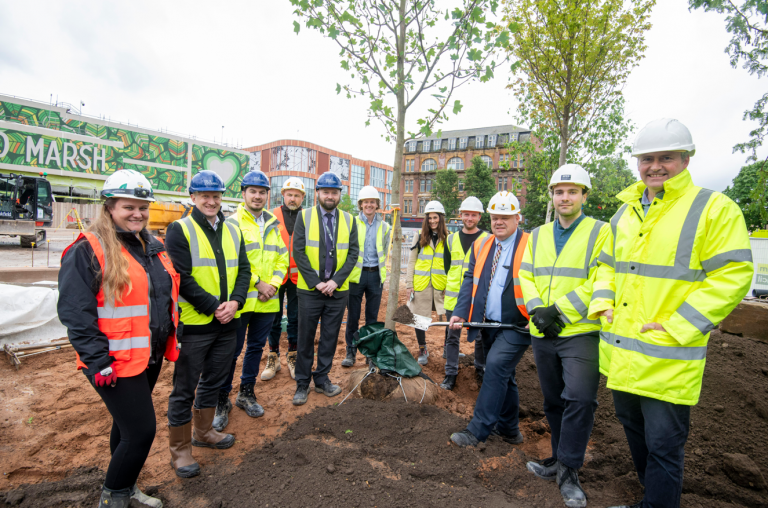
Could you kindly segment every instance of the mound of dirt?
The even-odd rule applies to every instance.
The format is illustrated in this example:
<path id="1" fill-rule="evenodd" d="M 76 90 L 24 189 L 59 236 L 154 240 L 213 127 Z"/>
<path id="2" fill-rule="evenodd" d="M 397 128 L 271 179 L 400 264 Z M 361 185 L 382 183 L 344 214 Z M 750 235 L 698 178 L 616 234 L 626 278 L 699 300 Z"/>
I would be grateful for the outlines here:
<path id="1" fill-rule="evenodd" d="M 401 305 L 395 311 L 392 318 L 395 322 L 407 325 L 414 324 L 414 316 L 413 314 L 407 305 Z"/>

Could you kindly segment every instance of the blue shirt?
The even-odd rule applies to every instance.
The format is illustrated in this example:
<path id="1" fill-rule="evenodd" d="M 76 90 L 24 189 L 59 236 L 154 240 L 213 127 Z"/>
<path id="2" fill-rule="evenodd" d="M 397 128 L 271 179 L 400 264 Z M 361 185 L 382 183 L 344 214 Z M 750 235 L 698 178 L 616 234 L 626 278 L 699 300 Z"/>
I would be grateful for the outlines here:
<path id="1" fill-rule="evenodd" d="M 363 212 L 360 212 L 359 218 L 366 224 L 366 233 L 363 251 L 363 267 L 379 267 L 379 261 L 376 243 L 377 232 L 381 222 L 379 214 L 374 214 L 374 218 L 372 223 L 368 222 Z"/>
<path id="2" fill-rule="evenodd" d="M 515 242 L 516 238 L 519 233 L 519 229 L 512 235 L 502 242 L 496 241 L 498 248 L 499 242 L 502 247 L 502 251 L 499 257 L 493 279 L 490 286 L 486 301 L 485 317 L 489 320 L 501 322 L 502 316 L 502 295 L 509 271 L 511 267 Z M 487 262 L 492 262 L 493 258 L 489 255 Z"/>
<path id="3" fill-rule="evenodd" d="M 554 228 L 554 235 L 556 250 L 558 257 L 562 249 L 578 225 L 585 217 L 583 213 L 567 228 L 563 228 L 558 218 L 555 221 Z"/>
<path id="4" fill-rule="evenodd" d="M 644 215 L 646 215 L 653 201 L 654 200 L 649 200 L 648 195 L 648 188 L 646 188 L 642 195 L 641 201 L 641 205 L 643 206 L 644 211 Z M 661 200 L 664 195 L 664 190 L 657 192 L 655 198 Z"/>

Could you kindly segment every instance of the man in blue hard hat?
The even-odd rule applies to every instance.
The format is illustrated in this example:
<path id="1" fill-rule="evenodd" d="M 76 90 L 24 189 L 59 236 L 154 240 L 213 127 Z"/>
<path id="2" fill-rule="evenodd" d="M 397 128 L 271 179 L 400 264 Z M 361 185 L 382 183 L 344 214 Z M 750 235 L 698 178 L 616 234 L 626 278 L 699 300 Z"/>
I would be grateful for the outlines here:
<path id="1" fill-rule="evenodd" d="M 242 233 L 252 273 L 246 302 L 240 313 L 240 324 L 237 334 L 237 343 L 228 378 L 221 387 L 213 427 L 220 432 L 228 425 L 228 414 L 232 407 L 229 399 L 237 361 L 247 340 L 247 346 L 243 360 L 240 386 L 235 405 L 244 410 L 248 416 L 254 418 L 263 416 L 264 410 L 257 400 L 254 389 L 264 347 L 279 307 L 277 291 L 288 271 L 289 258 L 288 251 L 280 235 L 277 218 L 265 208 L 269 202 L 270 183 L 268 177 L 261 171 L 255 170 L 246 174 L 241 183 L 241 190 L 244 201 L 227 221 L 239 228 Z"/>
<path id="2" fill-rule="evenodd" d="M 314 379 L 315 391 L 330 397 L 340 394 L 342 389 L 331 382 L 328 377 L 335 352 L 342 320 L 348 303 L 350 277 L 359 255 L 357 224 L 351 215 L 337 208 L 340 201 L 342 185 L 340 177 L 327 171 L 319 177 L 316 184 L 318 205 L 303 210 L 295 224 L 293 242 L 293 254 L 299 272 L 297 286 L 299 305 L 298 351 L 295 375 L 297 388 L 293 401 L 294 406 L 307 403 L 310 380 Z M 317 368 L 312 372 L 314 356 L 314 337 L 322 315 L 321 330 L 317 353 Z"/>
<path id="3" fill-rule="evenodd" d="M 192 178 L 189 190 L 194 207 L 190 215 L 171 224 L 167 230 L 166 249 L 180 278 L 180 321 L 177 334 L 180 350 L 173 377 L 173 387 L 168 406 L 169 440 L 172 466 L 179 477 L 186 478 L 198 475 L 201 469 L 192 456 L 192 446 L 222 449 L 231 447 L 235 443 L 234 435 L 217 432 L 213 426 L 219 390 L 227 378 L 236 346 L 239 321 L 235 314 L 245 305 L 251 277 L 251 270 L 242 233 L 235 225 L 226 222 L 221 210 L 222 193 L 226 190 L 222 180 L 214 171 L 206 170 L 198 173 Z"/>

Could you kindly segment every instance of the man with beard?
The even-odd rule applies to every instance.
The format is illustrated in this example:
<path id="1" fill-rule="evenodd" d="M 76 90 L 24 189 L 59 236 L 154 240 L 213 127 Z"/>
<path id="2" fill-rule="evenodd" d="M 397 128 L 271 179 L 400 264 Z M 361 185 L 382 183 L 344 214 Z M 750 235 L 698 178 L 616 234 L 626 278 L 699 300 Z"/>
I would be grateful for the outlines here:
<path id="1" fill-rule="evenodd" d="M 319 205 L 303 210 L 297 220 L 294 231 L 293 254 L 299 271 L 297 284 L 300 319 L 298 330 L 298 351 L 295 376 L 297 387 L 293 400 L 294 406 L 307 403 L 310 379 L 314 379 L 315 391 L 330 397 L 341 394 L 341 388 L 327 378 L 331 368 L 341 324 L 348 300 L 350 277 L 359 255 L 357 224 L 351 215 L 337 208 L 341 197 L 342 182 L 337 175 L 327 172 L 318 177 L 316 187 Z M 321 316 L 321 330 L 317 353 L 317 370 L 312 371 L 314 355 L 314 339 Z"/>
<path id="2" fill-rule="evenodd" d="M 269 337 L 269 354 L 266 367 L 260 378 L 265 381 L 273 378 L 281 368 L 279 356 L 280 352 L 279 344 L 282 331 L 283 302 L 287 297 L 287 328 L 288 350 L 286 356 L 286 360 L 291 377 L 295 380 L 295 375 L 298 323 L 298 302 L 296 288 L 298 277 L 298 270 L 292 254 L 292 239 L 296 220 L 302 209 L 302 203 L 305 197 L 305 185 L 299 177 L 290 177 L 283 183 L 281 191 L 283 198 L 283 205 L 272 210 L 272 214 L 277 218 L 279 232 L 289 252 L 289 273 L 286 274 L 278 293 L 278 310 Z"/>

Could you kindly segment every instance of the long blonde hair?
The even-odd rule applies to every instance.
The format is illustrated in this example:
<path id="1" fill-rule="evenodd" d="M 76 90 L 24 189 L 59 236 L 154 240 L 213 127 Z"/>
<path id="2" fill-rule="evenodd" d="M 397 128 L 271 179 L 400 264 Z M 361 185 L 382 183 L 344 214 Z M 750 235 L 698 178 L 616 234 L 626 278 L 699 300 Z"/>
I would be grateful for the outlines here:
<path id="1" fill-rule="evenodd" d="M 103 249 L 106 268 L 102 266 L 102 286 L 106 301 L 110 303 L 122 302 L 122 295 L 133 288 L 128 272 L 129 262 L 122 254 L 122 246 L 118 238 L 116 228 L 110 213 L 110 209 L 114 209 L 117 199 L 109 197 L 104 203 L 100 212 L 88 230 L 88 232 L 95 234 L 99 239 Z"/>

